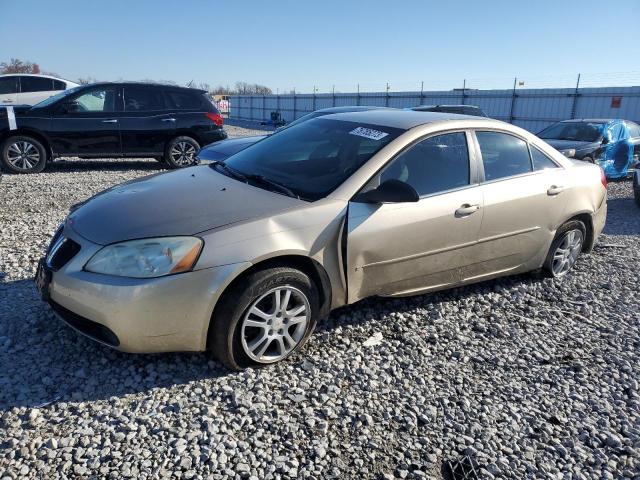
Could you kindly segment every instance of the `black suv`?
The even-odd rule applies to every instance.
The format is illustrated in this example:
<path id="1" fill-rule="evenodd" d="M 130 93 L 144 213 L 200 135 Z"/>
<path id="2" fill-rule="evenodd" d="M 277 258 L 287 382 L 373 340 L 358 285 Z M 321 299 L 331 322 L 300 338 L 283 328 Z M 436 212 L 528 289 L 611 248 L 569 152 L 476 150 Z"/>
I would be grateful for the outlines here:
<path id="1" fill-rule="evenodd" d="M 201 146 L 226 138 L 222 117 L 203 90 L 164 85 L 126 82 L 122 83 L 99 83 L 72 88 L 33 106 L 0 107 L 0 164 L 7 170 L 14 173 L 33 173 L 42 171 L 48 162 L 60 156 L 75 156 L 83 158 L 124 157 L 151 157 L 164 162 L 170 168 L 186 167 L 197 162 L 195 155 Z"/>

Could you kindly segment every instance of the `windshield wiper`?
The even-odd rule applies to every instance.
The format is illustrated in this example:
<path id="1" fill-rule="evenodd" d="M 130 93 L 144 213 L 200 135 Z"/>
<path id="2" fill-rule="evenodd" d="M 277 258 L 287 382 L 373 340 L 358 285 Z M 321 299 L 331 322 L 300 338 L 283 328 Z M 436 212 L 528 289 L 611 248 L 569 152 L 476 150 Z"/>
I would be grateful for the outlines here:
<path id="1" fill-rule="evenodd" d="M 230 177 L 235 178 L 242 181 L 247 181 L 247 176 L 227 165 L 222 161 L 213 161 L 211 164 L 212 167 L 220 166 Z"/>
<path id="2" fill-rule="evenodd" d="M 254 181 L 271 187 L 276 189 L 288 196 L 295 198 L 300 199 L 299 195 L 295 194 L 291 189 L 282 184 L 268 178 L 262 175 L 256 174 L 248 174 L 244 176 L 248 180 Z"/>

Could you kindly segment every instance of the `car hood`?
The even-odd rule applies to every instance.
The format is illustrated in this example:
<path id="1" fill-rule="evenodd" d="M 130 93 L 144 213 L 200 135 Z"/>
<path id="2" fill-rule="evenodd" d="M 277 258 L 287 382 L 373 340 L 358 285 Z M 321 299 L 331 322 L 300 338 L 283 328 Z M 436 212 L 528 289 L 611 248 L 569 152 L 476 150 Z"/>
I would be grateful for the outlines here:
<path id="1" fill-rule="evenodd" d="M 230 178 L 206 166 L 202 166 L 153 175 L 119 185 L 98 194 L 75 208 L 68 217 L 67 224 L 80 235 L 95 243 L 104 245 L 127 240 L 160 236 L 191 235 L 226 225 L 258 217 L 269 216 L 305 203 L 303 201 L 258 188 Z"/>
<path id="2" fill-rule="evenodd" d="M 543 139 L 544 141 L 558 150 L 574 149 L 577 151 L 588 149 L 594 149 L 600 146 L 600 142 L 595 142 L 579 141 L 571 140 L 549 139 Z"/>
<path id="3" fill-rule="evenodd" d="M 221 161 L 253 144 L 258 141 L 268 136 L 269 135 L 259 135 L 257 136 L 252 136 L 228 139 L 216 142 L 206 146 L 201 149 L 197 156 L 201 160 Z"/>

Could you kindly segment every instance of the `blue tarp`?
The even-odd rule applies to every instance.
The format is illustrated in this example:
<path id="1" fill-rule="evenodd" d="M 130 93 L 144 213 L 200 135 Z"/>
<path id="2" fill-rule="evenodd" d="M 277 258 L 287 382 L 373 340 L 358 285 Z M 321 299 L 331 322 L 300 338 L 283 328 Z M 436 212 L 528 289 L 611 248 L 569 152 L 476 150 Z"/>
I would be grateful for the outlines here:
<path id="1" fill-rule="evenodd" d="M 631 139 L 627 124 L 621 121 L 613 121 L 603 125 L 603 136 L 607 139 L 607 143 L 603 147 L 602 153 L 597 159 L 598 163 L 604 171 L 607 178 L 614 179 L 626 177 L 633 162 L 634 152 L 634 144 Z"/>

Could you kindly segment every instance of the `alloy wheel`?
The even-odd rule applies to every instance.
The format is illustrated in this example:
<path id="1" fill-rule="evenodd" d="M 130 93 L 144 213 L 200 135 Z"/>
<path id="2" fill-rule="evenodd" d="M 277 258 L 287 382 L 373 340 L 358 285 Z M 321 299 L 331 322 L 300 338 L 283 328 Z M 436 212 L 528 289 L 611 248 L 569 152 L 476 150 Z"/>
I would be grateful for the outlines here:
<path id="1" fill-rule="evenodd" d="M 182 166 L 186 166 L 190 165 L 194 163 L 196 151 L 196 147 L 192 144 L 188 142 L 182 141 L 176 143 L 171 149 L 170 154 L 173 161 L 176 165 Z"/>
<path id="2" fill-rule="evenodd" d="M 27 141 L 22 140 L 12 143 L 7 150 L 7 159 L 10 164 L 17 169 L 24 171 L 29 171 L 36 167 L 40 161 L 40 153 L 35 145 Z"/>
<path id="3" fill-rule="evenodd" d="M 553 254 L 552 270 L 554 277 L 560 277 L 566 274 L 573 266 L 576 262 L 579 255 L 582 249 L 583 239 L 583 232 L 577 229 L 573 229 L 566 232 L 562 238 Z"/>
<path id="4" fill-rule="evenodd" d="M 281 360 L 294 350 L 303 339 L 307 328 L 311 311 L 309 301 L 304 293 L 291 286 L 280 286 L 269 291 L 261 296 L 250 305 L 243 318 L 240 331 L 242 347 L 246 355 L 253 360 L 260 363 L 272 363 Z"/>

